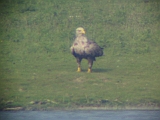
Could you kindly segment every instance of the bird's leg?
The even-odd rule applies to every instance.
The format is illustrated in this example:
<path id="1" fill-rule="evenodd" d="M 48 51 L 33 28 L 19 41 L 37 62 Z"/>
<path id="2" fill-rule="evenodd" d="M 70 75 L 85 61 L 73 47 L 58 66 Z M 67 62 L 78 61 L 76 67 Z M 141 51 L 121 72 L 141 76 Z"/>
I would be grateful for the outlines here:
<path id="1" fill-rule="evenodd" d="M 92 70 L 93 60 L 88 58 L 88 66 L 89 64 L 88 69 L 88 73 L 91 73 Z"/>
<path id="2" fill-rule="evenodd" d="M 78 66 L 77 72 L 81 72 L 81 60 L 83 59 L 79 58 L 76 58 Z"/>

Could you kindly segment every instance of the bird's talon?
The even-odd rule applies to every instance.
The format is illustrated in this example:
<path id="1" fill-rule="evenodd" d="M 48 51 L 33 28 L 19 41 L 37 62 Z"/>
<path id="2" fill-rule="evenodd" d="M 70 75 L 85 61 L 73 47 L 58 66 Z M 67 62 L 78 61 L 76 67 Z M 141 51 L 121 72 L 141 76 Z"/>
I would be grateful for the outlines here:
<path id="1" fill-rule="evenodd" d="M 91 73 L 91 69 L 88 69 L 88 73 Z"/>
<path id="2" fill-rule="evenodd" d="M 81 68 L 79 66 L 77 72 L 81 72 Z"/>

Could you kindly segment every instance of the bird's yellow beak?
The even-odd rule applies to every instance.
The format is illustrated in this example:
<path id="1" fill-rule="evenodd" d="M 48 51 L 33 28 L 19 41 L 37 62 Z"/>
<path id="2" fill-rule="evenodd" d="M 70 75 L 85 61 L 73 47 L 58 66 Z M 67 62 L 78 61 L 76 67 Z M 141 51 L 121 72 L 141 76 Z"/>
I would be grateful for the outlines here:
<path id="1" fill-rule="evenodd" d="M 82 30 L 82 33 L 85 34 L 85 30 Z"/>

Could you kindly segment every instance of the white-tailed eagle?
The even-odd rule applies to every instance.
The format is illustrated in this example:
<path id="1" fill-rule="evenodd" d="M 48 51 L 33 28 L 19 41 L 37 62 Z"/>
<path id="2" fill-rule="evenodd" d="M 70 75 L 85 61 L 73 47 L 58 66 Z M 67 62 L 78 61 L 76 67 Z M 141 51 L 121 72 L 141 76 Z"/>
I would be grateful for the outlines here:
<path id="1" fill-rule="evenodd" d="M 97 57 L 104 55 L 103 54 L 103 49 L 95 42 L 87 39 L 87 37 L 85 35 L 85 30 L 81 27 L 80 27 L 76 29 L 76 37 L 73 43 L 73 44 L 70 49 L 71 51 L 71 52 L 76 59 L 77 60 L 78 68 L 77 72 L 81 72 L 81 65 L 80 67 L 81 61 L 83 58 L 88 60 L 88 72 L 89 74 L 92 70 L 93 61 L 97 60 L 94 58 Z"/>

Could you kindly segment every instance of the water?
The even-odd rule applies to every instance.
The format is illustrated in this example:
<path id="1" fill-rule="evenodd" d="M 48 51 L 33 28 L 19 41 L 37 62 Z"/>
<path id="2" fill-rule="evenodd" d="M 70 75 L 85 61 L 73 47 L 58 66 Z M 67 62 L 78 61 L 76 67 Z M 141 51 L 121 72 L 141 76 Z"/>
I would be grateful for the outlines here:
<path id="1" fill-rule="evenodd" d="M 94 111 L 90 110 L 82 111 L 76 110 L 78 111 L 1 111 L 0 114 L 0 120 L 160 120 L 160 111 Z"/>

